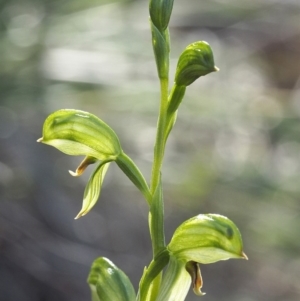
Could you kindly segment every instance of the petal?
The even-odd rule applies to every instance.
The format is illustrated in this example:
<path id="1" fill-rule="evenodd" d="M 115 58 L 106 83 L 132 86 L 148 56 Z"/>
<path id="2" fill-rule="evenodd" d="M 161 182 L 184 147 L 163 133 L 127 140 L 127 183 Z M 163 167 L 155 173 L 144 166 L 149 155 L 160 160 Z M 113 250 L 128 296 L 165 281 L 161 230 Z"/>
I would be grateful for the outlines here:
<path id="1" fill-rule="evenodd" d="M 84 192 L 84 196 L 83 201 L 82 208 L 78 214 L 75 218 L 76 219 L 85 215 L 89 212 L 96 203 L 100 195 L 101 188 L 103 183 L 103 180 L 110 163 L 108 162 L 101 162 L 91 176 L 88 182 Z"/>
<path id="2" fill-rule="evenodd" d="M 48 116 L 43 125 L 43 137 L 37 140 L 39 141 L 52 146 L 69 155 L 83 155 L 96 158 L 100 160 L 113 159 L 121 152 L 121 147 L 117 136 L 113 130 L 105 123 L 94 115 L 83 111 L 68 109 L 57 111 Z"/>
<path id="3" fill-rule="evenodd" d="M 202 285 L 203 287 L 203 282 L 201 273 L 199 263 L 191 261 L 186 264 L 186 269 L 187 271 L 190 275 L 192 279 L 193 290 L 196 295 L 201 296 L 205 295 L 206 294 L 201 291 Z"/>
<path id="4" fill-rule="evenodd" d="M 83 174 L 83 173 L 88 166 L 95 163 L 98 160 L 92 157 L 86 156 L 84 159 L 77 168 L 75 172 L 69 170 L 69 172 L 72 176 L 77 177 Z"/>
<path id="5" fill-rule="evenodd" d="M 168 247 L 169 252 L 180 259 L 187 261 L 193 261 L 206 264 L 215 262 L 221 260 L 226 260 L 232 258 L 245 258 L 245 255 L 242 250 L 243 247 L 241 235 L 235 224 L 227 218 L 223 216 L 215 214 L 201 214 L 186 221 L 177 228 Z"/>

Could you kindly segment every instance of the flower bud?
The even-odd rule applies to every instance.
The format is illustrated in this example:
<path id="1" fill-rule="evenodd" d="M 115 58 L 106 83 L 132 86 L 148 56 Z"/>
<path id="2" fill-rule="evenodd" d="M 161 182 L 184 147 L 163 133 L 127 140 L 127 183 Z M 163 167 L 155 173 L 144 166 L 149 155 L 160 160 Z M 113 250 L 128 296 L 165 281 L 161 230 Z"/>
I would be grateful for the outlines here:
<path id="1" fill-rule="evenodd" d="M 214 59 L 212 50 L 209 44 L 203 41 L 199 41 L 188 45 L 181 55 L 178 62 L 177 67 L 175 78 L 175 81 L 178 86 L 187 86 L 194 82 L 198 78 L 212 72 L 220 70 L 214 65 Z"/>
<path id="2" fill-rule="evenodd" d="M 151 19 L 153 23 L 161 32 L 165 30 L 168 26 L 170 18 L 172 12 L 173 4 L 174 0 L 150 0 L 149 8 L 150 14 Z"/>
<path id="3" fill-rule="evenodd" d="M 121 270 L 109 260 L 106 258 L 100 257 L 95 260 L 92 265 L 91 270 L 87 282 L 89 283 L 92 293 L 92 300 L 103 301 L 110 301 L 114 300 L 123 301 L 135 301 L 136 298 L 134 289 L 129 279 L 123 271 Z"/>

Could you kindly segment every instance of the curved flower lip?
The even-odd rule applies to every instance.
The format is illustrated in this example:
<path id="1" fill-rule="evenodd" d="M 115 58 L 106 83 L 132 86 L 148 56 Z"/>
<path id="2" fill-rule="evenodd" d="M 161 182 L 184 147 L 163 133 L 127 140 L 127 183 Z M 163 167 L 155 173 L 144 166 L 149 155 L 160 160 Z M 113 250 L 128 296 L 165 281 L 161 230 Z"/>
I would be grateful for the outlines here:
<path id="1" fill-rule="evenodd" d="M 201 291 L 203 285 L 203 281 L 199 265 L 200 264 L 192 261 L 191 261 L 186 264 L 186 270 L 190 275 L 194 293 L 199 296 L 202 296 L 206 294 L 206 293 Z"/>
<path id="2" fill-rule="evenodd" d="M 97 160 L 96 158 L 86 156 L 83 161 L 80 163 L 75 172 L 69 170 L 69 172 L 73 177 L 77 177 L 83 174 L 86 169 L 89 165 L 94 164 Z"/>

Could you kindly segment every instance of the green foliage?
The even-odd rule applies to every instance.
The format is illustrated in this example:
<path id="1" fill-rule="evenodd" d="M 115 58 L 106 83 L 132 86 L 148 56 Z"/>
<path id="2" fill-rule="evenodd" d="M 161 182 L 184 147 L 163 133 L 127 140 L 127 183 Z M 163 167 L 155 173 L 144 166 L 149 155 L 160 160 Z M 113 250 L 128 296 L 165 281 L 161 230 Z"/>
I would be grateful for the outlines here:
<path id="1" fill-rule="evenodd" d="M 148 267 L 145 267 L 139 286 L 137 298 L 131 283 L 126 275 L 107 259 L 99 258 L 93 263 L 88 280 L 91 288 L 93 301 L 115 300 L 120 301 L 184 301 L 191 284 L 195 293 L 203 296 L 201 289 L 203 283 L 199 265 L 213 263 L 217 261 L 235 258 L 248 259 L 243 252 L 243 246 L 240 232 L 233 222 L 223 216 L 215 214 L 201 214 L 182 223 L 176 230 L 169 244 L 165 245 L 164 228 L 164 210 L 162 176 L 161 172 L 167 140 L 176 120 L 177 113 L 188 86 L 200 77 L 219 69 L 215 66 L 211 47 L 206 42 L 200 41 L 188 45 L 181 55 L 178 61 L 174 86 L 169 94 L 169 56 L 170 46 L 168 26 L 173 6 L 173 0 L 151 0 L 149 5 L 151 21 L 152 42 L 160 83 L 161 95 L 153 162 L 150 187 L 146 182 L 143 175 L 130 157 L 123 151 L 117 134 L 105 123 L 94 115 L 87 112 L 69 109 L 56 111 L 46 119 L 43 129 L 43 136 L 39 141 L 52 146 L 69 155 L 84 155 L 85 159 L 80 164 L 75 172 L 69 172 L 74 176 L 80 176 L 89 164 L 97 164 L 85 188 L 82 208 L 76 218 L 86 215 L 96 203 L 99 198 L 103 181 L 110 163 L 114 162 L 141 192 L 149 206 L 149 231 L 152 242 L 153 258 Z"/>

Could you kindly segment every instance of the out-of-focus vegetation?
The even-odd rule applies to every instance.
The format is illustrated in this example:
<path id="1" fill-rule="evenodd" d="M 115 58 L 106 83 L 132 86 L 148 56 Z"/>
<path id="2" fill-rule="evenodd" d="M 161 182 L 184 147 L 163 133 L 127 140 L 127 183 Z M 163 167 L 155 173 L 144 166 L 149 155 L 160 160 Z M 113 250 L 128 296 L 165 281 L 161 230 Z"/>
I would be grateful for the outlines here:
<path id="1" fill-rule="evenodd" d="M 88 175 L 73 179 L 67 171 L 76 167 L 81 158 L 70 158 L 52 149 L 36 143 L 36 139 L 40 137 L 43 120 L 52 111 L 62 108 L 75 108 L 93 112 L 113 127 L 120 137 L 125 149 L 136 161 L 144 173 L 149 175 L 158 106 L 158 84 L 151 46 L 148 19 L 148 1 L 69 0 L 59 1 L 1 0 L 0 5 L 0 245 L 0 301 L 89 300 L 89 290 L 85 280 L 92 262 L 97 256 L 107 256 L 128 274 L 137 287 L 143 268 L 151 257 L 151 248 L 147 226 L 147 210 L 140 194 L 117 169 L 111 168 L 107 175 L 101 199 L 93 211 L 78 221 L 73 220 L 81 205 L 84 186 Z M 225 262 L 202 267 L 206 300 L 241 301 L 298 301 L 300 297 L 300 87 L 300 2 L 295 0 L 210 1 L 200 0 L 176 0 L 170 26 L 172 42 L 171 62 L 173 75 L 178 56 L 186 45 L 196 40 L 206 40 L 212 46 L 219 72 L 199 80 L 188 89 L 167 149 L 163 178 L 165 187 L 167 239 L 182 221 L 199 213 L 221 213 L 234 220 L 242 232 L 249 261 Z M 191 294 L 188 300 L 199 300 Z"/>

